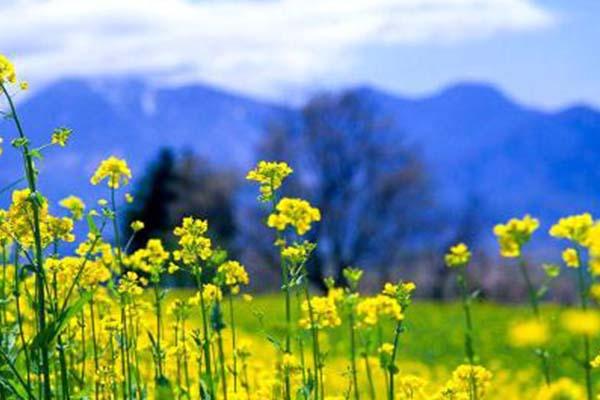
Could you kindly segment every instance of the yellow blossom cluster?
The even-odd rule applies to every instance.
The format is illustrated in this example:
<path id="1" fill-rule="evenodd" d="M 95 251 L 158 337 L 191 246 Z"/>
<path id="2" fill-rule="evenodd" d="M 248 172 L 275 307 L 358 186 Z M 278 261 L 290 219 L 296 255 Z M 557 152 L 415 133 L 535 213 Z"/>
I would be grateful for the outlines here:
<path id="1" fill-rule="evenodd" d="M 335 327 L 341 325 L 341 320 L 334 299 L 328 296 L 321 297 L 315 296 L 310 299 L 310 301 L 304 301 L 301 307 L 303 315 L 299 322 L 299 323 L 302 328 L 309 329 L 314 326 L 319 329 Z"/>
<path id="2" fill-rule="evenodd" d="M 237 261 L 231 260 L 223 263 L 217 268 L 217 274 L 220 280 L 224 285 L 228 287 L 233 294 L 239 293 L 240 285 L 249 285 L 249 277 L 243 265 Z"/>
<path id="3" fill-rule="evenodd" d="M 539 227 L 539 220 L 528 215 L 526 215 L 521 219 L 514 218 L 503 224 L 497 224 L 494 228 L 494 234 L 496 235 L 500 248 L 500 252 L 503 257 L 514 258 L 521 256 L 522 246 L 530 240 L 531 236 Z"/>
<path id="4" fill-rule="evenodd" d="M 16 79 L 16 75 L 15 68 L 12 62 L 4 55 L 0 54 L 0 84 L 9 83 L 15 83 L 17 78 Z"/>
<path id="5" fill-rule="evenodd" d="M 112 156 L 102 161 L 90 180 L 93 185 L 97 185 L 102 181 L 107 179 L 108 188 L 117 189 L 124 185 L 128 184 L 129 180 L 132 178 L 132 174 L 125 160 Z"/>
<path id="6" fill-rule="evenodd" d="M 178 243 L 180 248 L 173 253 L 175 260 L 180 261 L 187 265 L 196 266 L 199 261 L 209 259 L 212 254 L 212 244 L 210 239 L 206 235 L 208 228 L 208 224 L 206 220 L 199 219 L 192 217 L 185 217 L 181 225 L 175 228 L 174 235 L 179 237 Z"/>
<path id="7" fill-rule="evenodd" d="M 588 231 L 595 224 L 590 213 L 584 213 L 583 214 L 575 215 L 562 218 L 550 228 L 549 233 L 552 237 L 566 239 L 578 244 L 582 245 L 586 244 Z"/>
<path id="8" fill-rule="evenodd" d="M 548 325 L 545 323 L 536 319 L 522 321 L 514 324 L 510 327 L 509 334 L 509 340 L 510 344 L 516 347 L 533 347 L 531 348 L 539 347 L 547 343 L 550 337 L 550 333 Z"/>
<path id="9" fill-rule="evenodd" d="M 321 217 L 319 209 L 312 207 L 308 201 L 302 199 L 290 198 L 283 198 L 278 203 L 275 210 L 268 218 L 267 223 L 269 227 L 282 231 L 291 226 L 295 228 L 298 235 L 303 235 L 310 230 L 312 222 L 320 221 Z"/>
<path id="10" fill-rule="evenodd" d="M 379 294 L 375 296 L 363 299 L 357 304 L 356 311 L 359 321 L 368 326 L 375 326 L 381 318 L 387 318 L 398 321 L 403 319 L 404 317 L 401 306 L 395 299 L 383 294 Z"/>
<path id="11" fill-rule="evenodd" d="M 462 267 L 468 264 L 471 257 L 471 253 L 468 248 L 464 243 L 459 243 L 459 244 L 452 246 L 449 251 L 445 256 L 445 262 L 448 267 Z"/>
<path id="12" fill-rule="evenodd" d="M 59 205 L 66 209 L 70 211 L 72 218 L 76 220 L 82 220 L 85 209 L 85 204 L 82 199 L 76 196 L 72 195 L 62 199 L 59 203 Z"/>
<path id="13" fill-rule="evenodd" d="M 290 175 L 293 171 L 286 162 L 280 162 L 260 161 L 256 167 L 247 173 L 246 179 L 258 182 L 260 185 L 261 201 L 272 201 L 275 191 L 280 188 L 285 178 Z"/>

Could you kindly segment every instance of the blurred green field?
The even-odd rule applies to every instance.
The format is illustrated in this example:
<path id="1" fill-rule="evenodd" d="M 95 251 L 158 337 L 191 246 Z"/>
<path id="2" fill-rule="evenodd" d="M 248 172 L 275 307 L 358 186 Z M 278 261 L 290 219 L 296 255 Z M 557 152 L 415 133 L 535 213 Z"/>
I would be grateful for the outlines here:
<path id="1" fill-rule="evenodd" d="M 397 361 L 417 362 L 433 368 L 451 369 L 464 362 L 464 315 L 461 304 L 457 302 L 437 303 L 417 300 L 406 312 L 406 331 L 401 337 L 401 345 Z M 507 339 L 507 332 L 512 322 L 532 318 L 531 310 L 525 305 L 511 305 L 482 302 L 475 302 L 473 306 L 473 316 L 475 327 L 475 348 L 481 364 L 497 371 L 526 371 L 537 374 L 538 359 L 530 350 L 511 347 Z M 285 334 L 283 300 L 278 294 L 258 295 L 250 302 L 236 300 L 236 319 L 239 329 L 250 336 L 282 338 Z M 563 308 L 553 304 L 544 304 L 542 308 L 542 314 L 550 323 L 555 333 L 549 350 L 553 355 L 561 360 L 552 364 L 552 376 L 557 377 L 567 376 L 577 380 L 581 379 L 581 369 L 570 353 L 577 354 L 581 351 L 581 343 L 561 333 L 558 327 L 558 319 Z M 328 331 L 323 340 L 328 342 L 328 358 L 344 357 L 348 356 L 347 325 L 342 326 Z M 384 338 L 391 338 L 392 325 L 384 328 Z M 600 348 L 600 341 L 592 342 L 592 349 Z M 176 295 L 189 295 L 179 291 Z M 270 346 L 269 341 L 265 340 L 265 346 Z"/>

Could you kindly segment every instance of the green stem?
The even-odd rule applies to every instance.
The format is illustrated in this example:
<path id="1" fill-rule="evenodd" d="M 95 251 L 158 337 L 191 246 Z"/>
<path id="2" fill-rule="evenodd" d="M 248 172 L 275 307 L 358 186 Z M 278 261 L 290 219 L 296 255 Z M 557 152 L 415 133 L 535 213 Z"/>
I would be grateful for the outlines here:
<path id="1" fill-rule="evenodd" d="M 311 327 L 313 350 L 313 360 L 315 391 L 315 400 L 319 400 L 320 390 L 320 357 L 320 353 L 318 335 L 318 330 L 314 319 L 314 315 L 310 299 L 310 295 L 306 279 L 304 279 L 304 288 L 305 296 L 308 308 L 309 318 L 310 323 Z"/>
<path id="2" fill-rule="evenodd" d="M 156 317 L 156 324 L 157 346 L 156 353 L 158 373 L 156 377 L 157 380 L 163 377 L 162 358 L 163 357 L 161 345 L 162 318 L 161 307 L 161 299 L 160 288 L 157 280 L 154 284 L 155 305 Z"/>
<path id="3" fill-rule="evenodd" d="M 399 337 L 402 331 L 402 320 L 399 320 L 396 325 L 393 344 L 393 349 L 390 361 L 390 365 L 388 366 L 389 380 L 389 400 L 395 400 L 395 395 L 394 378 L 396 374 L 396 368 L 395 363 L 397 352 Z"/>
<path id="4" fill-rule="evenodd" d="M 471 367 L 475 366 L 475 353 L 473 347 L 473 326 L 470 306 L 470 302 L 464 267 L 462 267 L 457 277 L 457 281 L 461 291 L 461 295 L 466 327 L 465 334 L 465 350 L 467 358 Z M 478 400 L 477 385 L 473 374 L 471 371 L 470 387 L 471 385 L 470 398 L 473 400 Z"/>
<path id="5" fill-rule="evenodd" d="M 583 339 L 584 355 L 583 365 L 586 384 L 586 391 L 588 400 L 593 400 L 593 385 L 591 375 L 591 368 L 590 361 L 591 357 L 589 336 L 584 335 Z M 580 306 L 583 311 L 588 310 L 588 297 L 589 289 L 586 281 L 585 272 L 581 263 L 581 258 L 579 255 L 579 250 L 577 250 L 579 260 L 580 260 L 578 269 L 578 286 L 580 297 Z"/>
<path id="6" fill-rule="evenodd" d="M 94 365 L 97 372 L 99 369 L 98 353 L 97 346 L 97 342 L 95 322 L 94 299 L 92 294 L 90 301 L 90 315 L 91 321 L 92 343 L 94 359 Z M 95 399 L 98 400 L 99 396 L 99 388 L 98 383 L 95 383 Z"/>
<path id="7" fill-rule="evenodd" d="M 349 319 L 350 341 L 350 353 L 351 359 L 352 377 L 354 397 L 355 400 L 359 400 L 359 391 L 357 374 L 356 351 L 355 325 L 354 316 L 354 310 L 350 310 L 350 312 L 348 315 Z"/>
<path id="8" fill-rule="evenodd" d="M 376 398 L 376 394 L 374 386 L 371 368 L 368 357 L 368 350 L 366 345 L 365 347 L 365 351 L 363 356 L 365 365 L 366 372 L 368 383 L 370 399 L 375 400 Z"/>
<path id="9" fill-rule="evenodd" d="M 217 345 L 218 349 L 219 361 L 221 375 L 223 396 L 224 400 L 227 400 L 228 396 L 227 395 L 227 380 L 224 351 L 223 349 L 222 328 L 218 327 L 216 330 L 217 336 Z M 217 307 L 219 313 L 221 313 L 221 307 L 217 299 L 215 306 Z"/>
<path id="10" fill-rule="evenodd" d="M 233 297 L 231 292 L 228 297 L 229 303 L 230 324 L 231 328 L 232 338 L 232 345 L 233 367 L 233 373 L 234 393 L 237 393 L 237 378 L 238 374 L 237 363 L 236 340 L 236 328 L 235 323 L 233 301 Z"/>
<path id="11" fill-rule="evenodd" d="M 36 265 L 35 272 L 36 279 L 37 309 L 38 326 L 39 332 L 44 332 L 46 327 L 45 294 L 44 288 L 45 284 L 44 279 L 43 260 L 39 206 L 37 198 L 32 198 L 31 205 L 33 213 L 33 229 Z M 44 399 L 50 400 L 52 396 L 50 381 L 49 343 L 45 343 L 41 346 L 41 375 Z M 32 157 L 29 151 L 29 147 L 25 140 L 22 150 L 29 189 L 32 197 L 37 195 L 35 171 Z M 26 139 L 25 135 L 16 111 L 12 98 L 1 82 L 0 86 L 9 104 L 13 121 L 14 121 L 20 138 Z"/>
<path id="12" fill-rule="evenodd" d="M 213 399 L 215 395 L 214 381 L 212 373 L 211 362 L 210 340 L 209 336 L 208 323 L 206 315 L 205 301 L 203 295 L 203 286 L 201 280 L 200 272 L 200 268 L 197 267 L 194 275 L 195 275 L 199 292 L 200 299 L 200 303 L 202 315 L 203 331 L 204 338 L 202 343 L 205 363 L 206 375 L 208 381 L 209 398 Z"/>
<path id="13" fill-rule="evenodd" d="M 539 307 L 539 299 L 528 272 L 525 262 L 520 256 L 518 264 L 521 274 L 526 284 L 531 307 L 535 317 L 539 322 L 541 318 Z M 551 381 L 550 374 L 550 369 L 548 361 L 548 351 L 544 348 L 539 348 L 537 353 L 540 360 L 540 364 L 546 385 L 549 385 Z"/>

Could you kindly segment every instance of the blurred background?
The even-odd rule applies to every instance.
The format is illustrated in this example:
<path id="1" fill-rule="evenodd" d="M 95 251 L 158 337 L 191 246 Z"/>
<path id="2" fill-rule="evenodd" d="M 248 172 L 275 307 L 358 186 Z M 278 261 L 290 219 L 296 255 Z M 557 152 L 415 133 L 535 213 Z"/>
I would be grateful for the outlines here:
<path id="1" fill-rule="evenodd" d="M 286 160 L 296 171 L 286 184 L 283 193 L 306 197 L 323 211 L 323 220 L 310 237 L 320 245 L 310 268 L 314 284 L 320 286 L 324 275 L 338 277 L 343 266 L 359 266 L 368 270 L 366 285 L 376 289 L 382 280 L 402 278 L 417 280 L 420 296 L 440 299 L 453 295 L 442 255 L 452 243 L 463 240 L 475 250 L 473 277 L 487 298 L 506 300 L 518 298 L 524 290 L 511 279 L 516 270 L 499 259 L 491 228 L 497 223 L 529 212 L 543 223 L 526 252 L 532 263 L 561 260 L 559 248 L 545 232 L 559 216 L 586 211 L 595 212 L 600 204 L 600 102 L 599 3 L 591 1 L 493 0 L 144 0 L 0 0 L 0 51 L 15 61 L 19 78 L 29 80 L 30 90 L 17 97 L 27 133 L 39 143 L 44 143 L 56 126 L 69 126 L 75 133 L 67 149 L 53 150 L 41 164 L 43 191 L 53 202 L 75 193 L 91 204 L 106 193 L 89 185 L 89 178 L 99 161 L 112 154 L 128 159 L 135 178 L 130 189 L 137 201 L 125 213 L 127 221 L 142 219 L 147 225 L 132 247 L 143 246 L 149 237 L 160 237 L 172 244 L 171 230 L 185 214 L 209 218 L 212 234 L 219 244 L 248 266 L 256 290 L 277 290 L 279 278 L 272 255 L 272 235 L 260 222 L 265 213 L 256 203 L 257 188 L 244 180 L 245 173 L 260 159 Z M 20 168 L 15 152 L 7 150 L 0 174 L 3 183 L 14 182 Z M 558 281 L 553 296 L 569 300 L 570 286 Z M 1 121 L 0 134 L 11 139 L 9 121 Z"/>

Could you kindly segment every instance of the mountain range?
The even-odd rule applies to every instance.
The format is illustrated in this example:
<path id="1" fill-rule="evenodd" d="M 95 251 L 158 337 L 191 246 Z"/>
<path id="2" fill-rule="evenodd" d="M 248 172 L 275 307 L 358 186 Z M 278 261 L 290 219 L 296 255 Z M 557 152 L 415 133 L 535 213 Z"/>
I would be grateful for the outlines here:
<path id="1" fill-rule="evenodd" d="M 469 196 L 478 196 L 485 208 L 486 224 L 491 225 L 509 217 L 530 213 L 543 219 L 546 225 L 562 215 L 588 210 L 594 213 L 600 205 L 600 112 L 586 105 L 577 105 L 556 111 L 547 111 L 519 104 L 491 85 L 476 83 L 459 83 L 428 96 L 417 98 L 399 96 L 370 87 L 348 88 L 368 101 L 390 121 L 391 131 L 398 132 L 398 138 L 421 154 L 432 180 L 435 198 L 439 203 L 458 204 Z M 71 79 L 57 82 L 33 94 L 19 103 L 19 113 L 28 134 L 34 143 L 44 143 L 56 126 L 68 126 L 76 132 L 66 149 L 51 148 L 41 165 L 42 189 L 53 201 L 75 192 L 89 201 L 102 192 L 90 187 L 89 178 L 100 160 L 112 154 L 127 158 L 135 176 L 139 177 L 161 147 L 168 146 L 177 149 L 189 149 L 215 163 L 243 172 L 253 165 L 257 157 L 257 149 L 268 125 L 279 118 L 299 118 L 299 108 L 259 100 L 203 85 L 195 85 L 170 88 L 154 88 L 133 78 Z M 14 151 L 6 149 L 0 174 L 0 183 L 8 184 L 18 178 L 21 165 Z M 8 143 L 14 134 L 9 120 L 0 123 L 0 134 Z"/>

